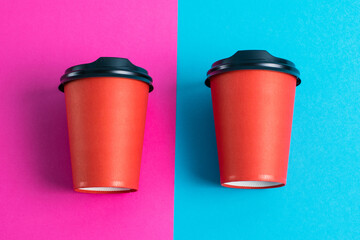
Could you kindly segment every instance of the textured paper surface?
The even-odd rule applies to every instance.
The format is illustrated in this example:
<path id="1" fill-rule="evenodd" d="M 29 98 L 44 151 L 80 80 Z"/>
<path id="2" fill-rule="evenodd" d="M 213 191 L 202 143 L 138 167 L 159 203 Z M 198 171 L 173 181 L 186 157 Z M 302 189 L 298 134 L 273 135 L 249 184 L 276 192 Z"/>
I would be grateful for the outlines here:
<path id="1" fill-rule="evenodd" d="M 116 1 L 112 0 L 92 1 L 40 1 L 4 1 L 0 8 L 0 72 L 1 88 L 0 107 L 1 111 L 0 152 L 1 171 L 0 178 L 0 239 L 148 239 L 171 239 L 173 231 L 173 210 L 175 126 L 176 66 L 176 32 L 177 4 L 176 0 L 136 1 Z M 127 57 L 135 64 L 148 70 L 154 81 L 155 90 L 150 94 L 149 100 L 139 192 L 124 194 L 96 195 L 76 193 L 72 190 L 72 184 L 64 96 L 57 89 L 60 77 L 66 68 L 72 65 L 94 61 L 100 56 Z"/>

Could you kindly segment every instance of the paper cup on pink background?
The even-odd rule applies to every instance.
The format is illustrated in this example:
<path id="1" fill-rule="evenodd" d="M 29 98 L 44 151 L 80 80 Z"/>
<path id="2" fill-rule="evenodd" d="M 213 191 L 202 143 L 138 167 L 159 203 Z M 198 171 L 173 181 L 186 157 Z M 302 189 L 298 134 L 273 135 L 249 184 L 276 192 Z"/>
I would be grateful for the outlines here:
<path id="1" fill-rule="evenodd" d="M 300 84 L 299 72 L 293 63 L 287 60 L 275 57 L 266 51 L 258 50 L 249 50 L 245 51 L 239 51 L 231 57 L 215 62 L 208 72 L 208 77 L 205 83 L 211 90 L 220 172 L 221 186 L 236 188 L 271 188 L 284 186 L 286 182 L 292 121 L 296 86 Z"/>
<path id="2" fill-rule="evenodd" d="M 65 93 L 65 97 L 67 114 L 74 189 L 79 192 L 98 193 L 132 192 L 138 190 L 145 124 L 145 119 L 149 92 L 153 91 L 152 80 L 145 69 L 136 66 L 127 59 L 121 58 L 102 57 L 92 63 L 79 65 L 69 68 L 62 77 L 59 89 Z"/>

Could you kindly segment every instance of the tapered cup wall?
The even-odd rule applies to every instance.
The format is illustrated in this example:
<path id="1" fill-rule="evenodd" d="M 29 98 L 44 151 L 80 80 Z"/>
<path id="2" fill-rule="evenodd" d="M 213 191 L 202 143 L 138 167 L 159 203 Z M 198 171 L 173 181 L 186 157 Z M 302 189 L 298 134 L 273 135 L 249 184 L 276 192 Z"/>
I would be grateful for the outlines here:
<path id="1" fill-rule="evenodd" d="M 287 73 L 267 70 L 238 70 L 227 72 L 212 76 L 210 80 L 215 124 L 220 171 L 221 183 L 224 187 L 242 188 L 267 188 L 284 186 L 286 181 L 294 101 L 297 78 Z"/>
<path id="2" fill-rule="evenodd" d="M 91 77 L 68 82 L 64 88 L 68 122 L 74 189 L 79 192 L 102 193 L 126 192 L 137 191 L 139 184 L 140 165 L 142 153 L 146 112 L 149 90 L 149 85 L 142 81 L 127 78 L 111 77 Z"/>

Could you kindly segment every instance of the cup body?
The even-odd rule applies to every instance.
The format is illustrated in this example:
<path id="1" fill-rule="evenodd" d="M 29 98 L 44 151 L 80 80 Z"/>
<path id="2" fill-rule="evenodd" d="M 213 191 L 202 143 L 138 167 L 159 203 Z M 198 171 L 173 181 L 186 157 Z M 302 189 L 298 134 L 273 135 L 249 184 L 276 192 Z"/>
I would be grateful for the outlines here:
<path id="1" fill-rule="evenodd" d="M 220 172 L 220 179 L 222 186 L 237 188 L 267 188 L 285 186 L 286 180 L 290 142 L 293 111 L 297 78 L 289 74 L 276 71 L 257 69 L 250 70 L 236 70 L 222 73 L 210 77 L 211 89 L 217 144 Z"/>
<path id="2" fill-rule="evenodd" d="M 74 189 L 79 192 L 98 193 L 130 192 L 138 190 L 145 124 L 146 113 L 149 90 L 149 85 L 145 82 L 129 78 L 115 77 L 90 77 L 67 82 L 64 86 L 68 126 Z"/>

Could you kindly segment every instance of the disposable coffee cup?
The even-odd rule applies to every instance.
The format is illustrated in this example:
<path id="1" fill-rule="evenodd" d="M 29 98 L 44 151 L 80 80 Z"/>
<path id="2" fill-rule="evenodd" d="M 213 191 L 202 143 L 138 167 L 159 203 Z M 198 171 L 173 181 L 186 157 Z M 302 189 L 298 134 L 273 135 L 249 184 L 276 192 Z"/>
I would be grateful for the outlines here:
<path id="1" fill-rule="evenodd" d="M 102 57 L 91 63 L 78 65 L 67 69 L 65 73 L 61 78 L 59 89 L 64 92 L 65 96 L 68 125 L 74 191 L 90 193 L 103 193 L 132 192 L 138 190 L 141 159 L 142 153 L 146 112 L 149 92 L 153 90 L 152 80 L 145 69 L 136 66 L 125 58 Z"/>
<path id="2" fill-rule="evenodd" d="M 286 183 L 292 121 L 296 86 L 300 84 L 300 74 L 293 63 L 287 60 L 275 57 L 263 50 L 249 50 L 245 51 L 239 51 L 232 56 L 214 63 L 209 71 L 205 83 L 211 90 L 217 145 L 220 173 L 221 186 L 235 188 L 271 188 L 284 186 Z"/>

